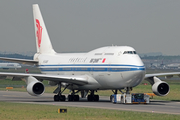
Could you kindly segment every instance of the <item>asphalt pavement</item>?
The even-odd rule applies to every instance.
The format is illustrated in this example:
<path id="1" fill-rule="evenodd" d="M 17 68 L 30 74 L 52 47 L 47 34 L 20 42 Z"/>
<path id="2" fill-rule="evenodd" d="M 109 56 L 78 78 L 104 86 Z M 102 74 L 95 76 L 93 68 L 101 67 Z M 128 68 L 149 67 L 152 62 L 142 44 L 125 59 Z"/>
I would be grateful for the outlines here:
<path id="1" fill-rule="evenodd" d="M 171 114 L 175 114 L 180 115 L 180 102 L 170 101 L 151 100 L 150 104 L 114 104 L 110 102 L 109 97 L 104 96 L 100 96 L 100 101 L 98 102 L 90 102 L 88 101 L 84 98 L 77 102 L 71 102 L 67 101 L 63 102 L 54 102 L 53 98 L 54 94 L 50 94 L 46 93 L 39 97 L 32 96 L 30 95 L 26 92 L 5 91 L 0 91 L 0 101 L 13 102 L 23 103 L 38 104 L 52 105 L 63 106 L 81 107 L 94 108 L 108 109 L 117 110 L 134 111 L 143 112 L 158 113 Z"/>

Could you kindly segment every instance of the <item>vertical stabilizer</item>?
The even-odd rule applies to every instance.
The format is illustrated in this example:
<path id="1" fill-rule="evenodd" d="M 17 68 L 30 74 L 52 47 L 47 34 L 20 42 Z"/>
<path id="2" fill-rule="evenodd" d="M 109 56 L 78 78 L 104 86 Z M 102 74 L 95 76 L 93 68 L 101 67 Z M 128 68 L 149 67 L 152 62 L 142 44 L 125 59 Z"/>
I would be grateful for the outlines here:
<path id="1" fill-rule="evenodd" d="M 47 30 L 41 14 L 38 4 L 34 4 L 33 7 L 34 22 L 35 28 L 36 45 L 37 49 L 37 53 L 41 53 L 39 54 L 46 53 L 51 54 L 55 53 L 55 52 L 52 46 Z"/>

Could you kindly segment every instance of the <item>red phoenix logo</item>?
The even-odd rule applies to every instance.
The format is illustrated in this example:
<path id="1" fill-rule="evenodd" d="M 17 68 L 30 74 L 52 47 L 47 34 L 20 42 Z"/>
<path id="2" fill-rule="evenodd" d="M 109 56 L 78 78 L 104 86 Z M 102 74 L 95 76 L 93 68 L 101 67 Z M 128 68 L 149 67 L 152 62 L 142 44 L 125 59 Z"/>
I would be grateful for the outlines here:
<path id="1" fill-rule="evenodd" d="M 105 62 L 106 58 L 104 58 L 102 62 L 103 64 Z"/>
<path id="2" fill-rule="evenodd" d="M 36 19 L 36 24 L 37 30 L 36 35 L 38 39 L 38 47 L 40 47 L 42 36 L 42 29 L 43 29 L 41 25 L 40 27 L 40 23 L 38 19 Z"/>

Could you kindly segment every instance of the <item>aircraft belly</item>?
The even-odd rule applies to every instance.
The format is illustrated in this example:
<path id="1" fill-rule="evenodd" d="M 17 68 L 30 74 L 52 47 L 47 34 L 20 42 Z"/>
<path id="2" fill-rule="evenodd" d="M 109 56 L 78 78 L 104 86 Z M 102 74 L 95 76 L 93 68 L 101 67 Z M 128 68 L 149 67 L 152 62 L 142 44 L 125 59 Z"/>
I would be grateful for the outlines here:
<path id="1" fill-rule="evenodd" d="M 134 87 L 140 84 L 141 81 L 143 80 L 145 73 L 144 71 L 127 71 L 129 72 L 124 72 L 118 73 L 120 72 L 116 73 L 118 72 L 111 73 L 110 75 L 103 75 L 99 76 L 100 79 L 98 81 L 101 86 L 103 86 L 104 89 L 120 89 L 126 87 Z"/>
<path id="2" fill-rule="evenodd" d="M 88 90 L 96 90 L 113 89 L 122 89 L 126 87 L 134 87 L 140 84 L 140 83 L 143 79 L 145 74 L 145 71 L 129 71 L 125 72 L 113 72 L 109 73 L 101 72 L 103 73 L 97 72 L 92 73 L 88 72 L 49 72 L 45 74 L 66 75 L 73 75 L 71 74 L 77 75 L 81 75 L 85 74 L 90 76 L 97 82 L 93 82 L 93 84 L 87 84 L 82 86 L 74 85 L 69 88 L 71 89 Z"/>
<path id="3" fill-rule="evenodd" d="M 141 82 L 144 78 L 145 72 L 143 71 L 131 71 L 122 73 L 123 75 L 124 81 L 123 79 L 124 83 L 123 81 L 124 85 L 124 86 L 129 87 L 134 87 L 140 84 Z"/>

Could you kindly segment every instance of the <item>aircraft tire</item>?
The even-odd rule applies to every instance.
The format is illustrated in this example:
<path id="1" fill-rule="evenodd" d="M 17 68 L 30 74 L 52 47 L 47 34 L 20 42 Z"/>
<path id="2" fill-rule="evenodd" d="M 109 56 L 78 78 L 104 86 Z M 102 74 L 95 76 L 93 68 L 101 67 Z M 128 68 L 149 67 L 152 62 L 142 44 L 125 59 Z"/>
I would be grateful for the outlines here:
<path id="1" fill-rule="evenodd" d="M 73 95 L 68 95 L 68 101 L 73 101 Z"/>
<path id="2" fill-rule="evenodd" d="M 94 101 L 99 101 L 99 95 L 94 95 Z"/>
<path id="3" fill-rule="evenodd" d="M 54 101 L 60 101 L 60 97 L 58 95 L 54 95 Z"/>
<path id="4" fill-rule="evenodd" d="M 92 95 L 88 95 L 87 100 L 89 101 L 93 101 L 93 96 Z"/>
<path id="5" fill-rule="evenodd" d="M 61 95 L 60 100 L 61 101 L 65 101 L 66 99 L 65 95 Z"/>
<path id="6" fill-rule="evenodd" d="M 79 101 L 79 95 L 74 95 L 74 101 Z"/>

